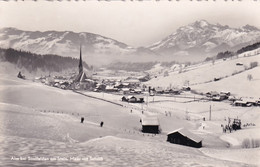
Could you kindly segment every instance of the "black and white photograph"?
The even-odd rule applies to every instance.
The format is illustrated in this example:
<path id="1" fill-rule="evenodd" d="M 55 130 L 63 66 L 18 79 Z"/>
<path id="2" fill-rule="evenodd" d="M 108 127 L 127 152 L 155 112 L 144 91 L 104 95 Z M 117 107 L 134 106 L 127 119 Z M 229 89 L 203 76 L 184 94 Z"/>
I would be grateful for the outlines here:
<path id="1" fill-rule="evenodd" d="M 260 0 L 0 0 L 0 166 L 7 167 L 54 166 L 107 167 L 260 167 L 260 16 Z"/>

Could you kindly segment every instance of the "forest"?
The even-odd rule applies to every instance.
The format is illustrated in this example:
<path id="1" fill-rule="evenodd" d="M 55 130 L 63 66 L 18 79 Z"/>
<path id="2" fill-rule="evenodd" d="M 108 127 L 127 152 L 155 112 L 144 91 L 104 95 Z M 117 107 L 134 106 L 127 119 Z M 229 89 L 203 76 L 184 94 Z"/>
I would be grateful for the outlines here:
<path id="1" fill-rule="evenodd" d="M 61 71 L 70 69 L 78 67 L 79 59 L 68 57 L 64 57 L 50 54 L 44 55 L 37 54 L 25 51 L 17 50 L 11 48 L 7 49 L 0 48 L 0 61 L 5 61 L 14 64 L 19 68 L 24 68 L 28 70 L 30 72 L 36 71 L 39 69 L 45 72 L 61 72 Z M 83 65 L 85 69 L 90 69 L 90 68 L 83 60 Z"/>

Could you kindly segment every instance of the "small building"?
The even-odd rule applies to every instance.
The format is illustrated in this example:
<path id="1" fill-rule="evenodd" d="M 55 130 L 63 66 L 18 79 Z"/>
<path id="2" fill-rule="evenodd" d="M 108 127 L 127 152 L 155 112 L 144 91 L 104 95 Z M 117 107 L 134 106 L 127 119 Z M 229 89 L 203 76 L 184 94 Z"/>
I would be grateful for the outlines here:
<path id="1" fill-rule="evenodd" d="M 242 100 L 246 101 L 247 105 L 252 106 L 257 106 L 258 104 L 258 100 L 256 99 L 244 99 Z"/>
<path id="2" fill-rule="evenodd" d="M 158 87 L 154 88 L 156 93 L 159 94 L 163 94 L 164 92 L 163 88 L 161 87 Z"/>
<path id="3" fill-rule="evenodd" d="M 140 89 L 134 89 L 134 93 L 141 94 L 142 92 L 142 90 Z"/>
<path id="4" fill-rule="evenodd" d="M 234 101 L 233 105 L 236 106 L 246 107 L 250 107 L 252 104 L 251 105 L 245 101 L 239 100 L 235 101 Z"/>
<path id="5" fill-rule="evenodd" d="M 133 96 L 129 96 L 127 97 L 127 101 L 133 103 L 143 103 L 144 101 L 144 97 L 141 95 L 135 95 Z"/>
<path id="6" fill-rule="evenodd" d="M 125 95 L 130 93 L 130 89 L 128 88 L 123 88 L 120 90 L 123 92 L 121 93 Z"/>
<path id="7" fill-rule="evenodd" d="M 183 145 L 193 147 L 198 148 L 202 147 L 202 138 L 194 134 L 183 128 L 179 128 L 181 129 L 178 129 L 168 133 L 167 136 L 167 141 L 171 143 Z"/>
<path id="8" fill-rule="evenodd" d="M 219 96 L 219 93 L 215 91 L 210 91 L 212 92 L 208 92 L 207 91 L 206 96 L 211 98 L 214 97 Z"/>
<path id="9" fill-rule="evenodd" d="M 159 121 L 157 117 L 145 117 L 144 119 L 143 117 L 141 121 L 142 125 L 142 132 L 145 133 L 151 133 L 156 134 L 160 133 L 159 126 Z"/>
<path id="10" fill-rule="evenodd" d="M 118 90 L 118 88 L 116 88 L 113 86 L 107 85 L 105 89 L 106 92 L 117 92 Z"/>
<path id="11" fill-rule="evenodd" d="M 190 91 L 191 89 L 191 88 L 187 86 L 183 86 L 182 89 L 184 91 Z"/>

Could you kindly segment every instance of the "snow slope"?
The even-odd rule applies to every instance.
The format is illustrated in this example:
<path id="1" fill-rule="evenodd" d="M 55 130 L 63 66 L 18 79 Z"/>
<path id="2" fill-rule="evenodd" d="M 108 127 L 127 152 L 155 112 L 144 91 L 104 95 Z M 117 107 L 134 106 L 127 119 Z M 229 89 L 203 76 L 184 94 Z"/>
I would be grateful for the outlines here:
<path id="1" fill-rule="evenodd" d="M 254 159 L 248 163 L 246 159 L 237 160 L 232 156 L 233 152 L 239 152 L 240 156 L 253 153 L 259 153 L 259 150 L 248 151 L 244 149 L 234 149 L 226 159 L 219 158 L 218 154 L 214 154 L 217 148 L 223 151 L 229 150 L 219 138 L 222 135 L 220 125 L 224 113 L 229 113 L 227 105 L 215 104 L 212 114 L 215 118 L 211 121 L 201 122 L 201 116 L 206 116 L 208 113 L 206 109 L 210 103 L 201 103 L 197 102 L 183 103 L 177 99 L 172 102 L 160 102 L 160 97 L 149 97 L 150 103 L 148 107 L 143 106 L 145 110 L 143 115 L 141 112 L 141 105 L 128 105 L 120 106 L 80 95 L 68 90 L 63 90 L 47 86 L 27 80 L 20 79 L 13 75 L 0 71 L 0 154 L 1 161 L 0 166 L 222 166 L 253 166 L 259 163 Z M 180 127 L 185 127 L 203 138 L 203 150 L 172 144 L 166 142 L 166 133 Z M 150 115 L 158 116 L 162 130 L 162 134 L 158 135 L 144 134 L 140 132 L 141 125 L 139 121 L 141 117 Z M 250 121 L 254 121 L 259 115 L 259 110 L 254 110 L 253 116 L 241 109 L 237 112 L 241 114 Z M 104 98 L 111 100 L 119 99 L 120 95 L 109 95 L 105 94 Z M 185 108 L 187 107 L 192 120 L 185 120 Z M 84 124 L 79 123 L 81 116 L 85 118 Z M 171 111 L 171 116 L 165 116 L 165 111 Z M 104 125 L 101 129 L 99 123 L 104 120 Z M 129 112 L 133 107 L 135 107 L 134 112 Z M 202 128 L 202 123 L 206 127 Z M 103 95 L 96 93 L 99 96 Z"/>
<path id="2" fill-rule="evenodd" d="M 147 86 L 148 85 L 155 87 L 160 86 L 166 88 L 170 86 L 177 87 L 181 88 L 184 85 L 188 83 L 191 88 L 200 92 L 205 93 L 209 91 L 229 91 L 234 94 L 239 96 L 256 97 L 260 97 L 259 85 L 260 83 L 260 75 L 259 70 L 260 58 L 259 49 L 256 50 L 244 53 L 235 58 L 225 60 L 217 60 L 214 64 L 211 62 L 207 62 L 190 66 L 184 68 L 183 67 L 181 73 L 179 69 L 169 72 L 169 76 L 164 77 L 163 75 L 158 76 L 147 82 Z M 244 70 L 249 67 L 251 62 L 258 62 L 258 66 L 252 69 Z M 248 74 L 252 74 L 253 78 L 250 82 L 247 78 Z M 220 80 L 215 82 L 214 79 L 219 78 Z M 238 63 L 242 63 L 242 65 L 235 65 Z"/>

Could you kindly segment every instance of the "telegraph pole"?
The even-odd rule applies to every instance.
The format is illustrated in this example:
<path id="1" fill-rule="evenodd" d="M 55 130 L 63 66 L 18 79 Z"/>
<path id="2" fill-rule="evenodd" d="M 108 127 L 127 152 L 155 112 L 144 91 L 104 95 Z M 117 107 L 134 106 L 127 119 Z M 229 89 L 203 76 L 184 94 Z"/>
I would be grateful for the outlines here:
<path id="1" fill-rule="evenodd" d="M 211 106 L 210 104 L 209 116 L 209 120 L 211 120 Z"/>

